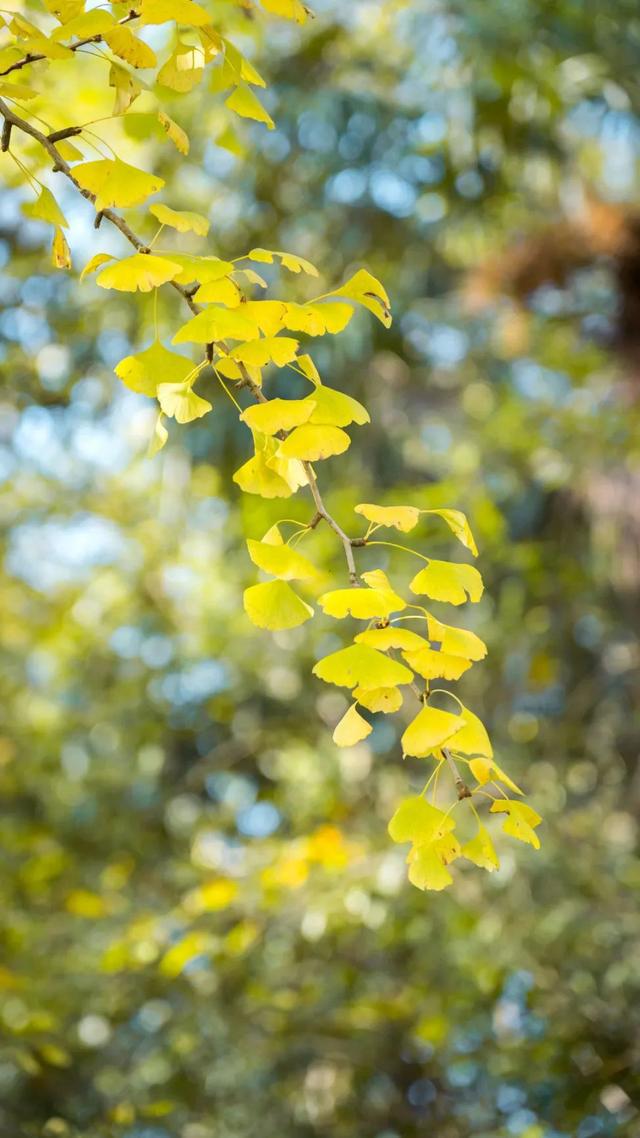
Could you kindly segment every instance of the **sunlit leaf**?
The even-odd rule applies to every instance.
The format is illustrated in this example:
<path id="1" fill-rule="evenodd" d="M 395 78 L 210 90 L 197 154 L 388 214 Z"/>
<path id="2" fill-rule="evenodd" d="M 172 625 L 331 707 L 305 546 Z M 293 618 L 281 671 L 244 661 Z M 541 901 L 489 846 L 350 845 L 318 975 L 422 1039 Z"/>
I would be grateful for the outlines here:
<path id="1" fill-rule="evenodd" d="M 387 687 L 367 690 L 357 686 L 353 691 L 353 695 L 357 702 L 372 712 L 392 713 L 398 710 L 402 706 L 403 700 L 402 692 L 397 687 Z"/>
<path id="2" fill-rule="evenodd" d="M 478 553 L 477 546 L 465 514 L 458 510 L 452 509 L 429 509 L 421 512 L 427 514 L 436 515 L 442 518 L 462 544 L 472 552 L 475 557 Z"/>
<path id="3" fill-rule="evenodd" d="M 128 292 L 148 292 L 175 278 L 180 269 L 179 265 L 166 258 L 148 254 L 136 254 L 112 264 L 98 275 L 96 282 L 102 288 Z"/>
<path id="4" fill-rule="evenodd" d="M 480 755 L 492 759 L 493 752 L 487 732 L 481 720 L 467 708 L 463 706 L 461 712 L 465 725 L 449 740 L 448 745 L 452 750 L 466 755 Z"/>
<path id="5" fill-rule="evenodd" d="M 143 41 L 136 37 L 128 27 L 120 25 L 105 33 L 103 37 L 105 41 L 114 53 L 135 68 L 150 68 L 155 66 L 157 62 L 155 52 Z"/>
<path id="6" fill-rule="evenodd" d="M 352 746 L 367 737 L 372 732 L 372 727 L 358 712 L 354 703 L 347 711 L 334 730 L 333 739 L 337 746 L 344 747 Z"/>
<path id="7" fill-rule="evenodd" d="M 273 263 L 275 258 L 279 259 L 283 267 L 294 273 L 298 273 L 302 272 L 315 277 L 319 276 L 317 268 L 307 260 L 303 258 L 287 252 L 268 250 L 256 247 L 251 250 L 247 255 L 248 259 L 261 263 Z"/>
<path id="8" fill-rule="evenodd" d="M 162 111 L 158 111 L 158 121 L 170 140 L 181 154 L 186 155 L 189 153 L 190 147 L 189 139 L 186 133 L 172 118 Z"/>
<path id="9" fill-rule="evenodd" d="M 330 296 L 340 296 L 356 302 L 364 306 L 376 316 L 385 327 L 389 327 L 392 321 L 389 297 L 381 283 L 367 270 L 361 269 L 340 288 L 332 292 Z"/>
<path id="10" fill-rule="evenodd" d="M 187 382 L 174 382 L 170 383 L 162 382 L 157 389 L 157 398 L 163 412 L 169 417 L 175 418 L 177 422 L 185 424 L 201 417 L 212 410 L 212 404 L 195 393 Z"/>
<path id="11" fill-rule="evenodd" d="M 355 638 L 356 642 L 367 644 L 382 651 L 390 649 L 401 649 L 416 652 L 428 646 L 428 641 L 416 633 L 408 629 L 390 625 L 384 628 L 372 628 L 359 633 Z"/>
<path id="12" fill-rule="evenodd" d="M 81 186 L 94 194 L 96 207 L 100 210 L 110 207 L 125 207 L 140 204 L 153 194 L 159 191 L 165 184 L 163 179 L 140 170 L 124 162 L 118 158 L 113 159 L 101 159 L 76 165 L 73 169 L 73 175 Z"/>
<path id="13" fill-rule="evenodd" d="M 536 849 L 540 849 L 540 841 L 534 829 L 543 821 L 540 816 L 530 805 L 517 801 L 500 799 L 494 801 L 491 806 L 491 813 L 506 813 L 507 817 L 504 822 L 503 827 L 504 832 L 520 841 L 530 844 Z"/>
<path id="14" fill-rule="evenodd" d="M 391 589 L 351 587 L 333 590 L 322 595 L 318 602 L 326 614 L 339 619 L 351 616 L 357 619 L 384 619 L 396 611 L 400 611 L 406 607 L 404 600 Z"/>
<path id="15" fill-rule="evenodd" d="M 256 339 L 233 349 L 231 354 L 234 359 L 253 367 L 262 367 L 271 362 L 282 368 L 294 359 L 298 346 L 298 341 L 288 337 L 276 337 Z"/>
<path id="16" fill-rule="evenodd" d="M 422 796 L 412 796 L 403 800 L 395 812 L 388 825 L 388 832 L 393 841 L 400 843 L 409 842 L 416 844 L 429 842 L 454 830 L 456 821 L 448 814 L 432 805 Z"/>
<path id="17" fill-rule="evenodd" d="M 254 564 L 263 571 L 283 580 L 305 579 L 316 576 L 318 571 L 313 564 L 304 555 L 284 544 L 274 544 L 265 541 L 261 542 L 249 539 L 247 543 L 248 552 Z"/>
<path id="18" fill-rule="evenodd" d="M 137 393 L 152 397 L 156 397 L 158 385 L 162 383 L 183 383 L 193 370 L 192 362 L 179 354 L 169 351 L 156 339 L 150 347 L 139 353 L 125 357 L 115 367 L 115 373 L 129 389 Z"/>
<path id="19" fill-rule="evenodd" d="M 275 125 L 273 120 L 269 114 L 250 87 L 240 84 L 233 91 L 225 101 L 227 107 L 242 117 L 247 118 L 266 124 L 269 129 L 273 129 Z"/>
<path id="20" fill-rule="evenodd" d="M 418 757 L 425 757 L 448 741 L 460 728 L 463 721 L 459 715 L 455 715 L 430 706 L 424 706 L 416 717 L 406 729 L 401 739 L 403 754 Z"/>
<path id="21" fill-rule="evenodd" d="M 313 410 L 314 402 L 303 400 L 274 398 L 265 403 L 255 405 L 244 410 L 240 418 L 251 427 L 268 435 L 274 435 L 281 431 L 288 431 L 308 420 Z"/>
<path id="22" fill-rule="evenodd" d="M 59 227 L 68 227 L 68 223 L 54 196 L 49 189 L 43 186 L 36 201 L 22 203 L 21 210 L 26 217 L 36 220 L 40 220 Z"/>
<path id="23" fill-rule="evenodd" d="M 472 662 L 459 657 L 449 655 L 440 651 L 435 651 L 427 645 L 416 651 L 404 651 L 403 656 L 409 666 L 419 675 L 428 680 L 439 678 L 450 680 L 457 680 L 471 667 Z"/>
<path id="24" fill-rule="evenodd" d="M 420 510 L 410 506 L 380 506 L 373 504 L 365 503 L 354 507 L 356 513 L 361 515 L 374 524 L 393 527 L 403 532 L 409 532 L 416 526 L 420 517 Z"/>
<path id="25" fill-rule="evenodd" d="M 86 276 L 90 275 L 103 265 L 115 259 L 114 255 L 107 253 L 98 253 L 91 258 L 89 262 L 87 262 L 80 275 L 80 281 L 84 280 Z"/>
<path id="26" fill-rule="evenodd" d="M 210 21 L 210 15 L 202 6 L 192 0 L 141 0 L 141 20 L 143 24 L 160 24 L 174 20 L 179 23 L 195 27 L 201 27 L 207 25 Z"/>
<path id="27" fill-rule="evenodd" d="M 67 269 L 71 268 L 71 255 L 68 243 L 61 228 L 56 226 L 52 247 L 52 263 L 56 268 Z"/>
<path id="28" fill-rule="evenodd" d="M 499 861 L 490 836 L 485 827 L 481 823 L 474 838 L 462 846 L 461 854 L 476 865 L 491 872 L 499 868 Z"/>
<path id="29" fill-rule="evenodd" d="M 315 404 L 309 421 L 314 424 L 344 427 L 354 422 L 360 426 L 371 421 L 368 412 L 364 406 L 352 397 L 342 392 L 321 385 L 316 387 L 310 398 Z M 302 359 L 299 355 L 296 363 L 301 364 Z"/>
<path id="30" fill-rule="evenodd" d="M 439 891 L 451 884 L 453 879 L 447 867 L 454 859 L 460 855 L 461 849 L 457 840 L 450 833 L 443 837 L 427 844 L 414 846 L 410 852 L 408 859 L 409 867 L 409 879 L 417 888 Z"/>
<path id="31" fill-rule="evenodd" d="M 305 622 L 313 616 L 313 608 L 304 602 L 285 581 L 277 580 L 250 586 L 244 593 L 244 608 L 252 623 L 259 627 L 275 631 L 293 628 Z"/>
<path id="32" fill-rule="evenodd" d="M 428 596 L 432 599 L 446 602 L 456 605 L 464 603 L 468 600 L 474 602 L 480 600 L 484 589 L 481 576 L 476 568 L 470 565 L 429 559 L 427 565 L 410 581 L 410 588 L 415 594 Z"/>
<path id="33" fill-rule="evenodd" d="M 350 439 L 348 434 L 338 427 L 314 425 L 308 423 L 296 428 L 281 444 L 278 452 L 282 457 L 295 458 L 305 461 L 318 461 L 345 452 L 350 445 Z"/>
<path id="34" fill-rule="evenodd" d="M 369 690 L 409 683 L 413 675 L 404 665 L 365 645 L 353 645 L 326 656 L 314 666 L 313 673 L 326 682 L 350 688 L 359 686 L 365 690 Z"/>
<path id="35" fill-rule="evenodd" d="M 182 233 L 193 232 L 201 236 L 206 236 L 209 230 L 209 221 L 200 214 L 187 211 L 176 211 L 162 203 L 154 203 L 149 207 L 150 211 L 162 225 L 168 226 Z"/>

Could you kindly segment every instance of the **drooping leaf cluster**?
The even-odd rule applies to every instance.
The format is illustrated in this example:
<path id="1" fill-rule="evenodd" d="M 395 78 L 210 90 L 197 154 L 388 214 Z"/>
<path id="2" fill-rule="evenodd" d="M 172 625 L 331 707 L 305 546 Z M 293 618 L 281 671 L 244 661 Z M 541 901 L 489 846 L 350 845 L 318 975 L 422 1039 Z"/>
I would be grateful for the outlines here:
<path id="1" fill-rule="evenodd" d="M 87 11 L 83 0 L 48 1 L 36 22 L 21 13 L 2 17 L 3 45 L 0 51 L 0 112 L 4 120 L 2 147 L 36 197 L 24 205 L 24 215 L 53 227 L 52 265 L 70 270 L 69 223 L 53 191 L 38 177 L 43 165 L 65 179 L 94 206 L 96 228 L 108 220 L 135 250 L 120 257 L 98 248 L 80 273 L 107 291 L 154 294 L 168 286 L 177 294 L 174 329 L 170 344 L 160 339 L 157 318 L 148 345 L 118 362 L 115 374 L 133 391 L 156 400 L 159 410 L 149 452 L 154 455 L 168 441 L 167 419 L 185 425 L 211 413 L 210 388 L 214 379 L 233 403 L 252 437 L 252 454 L 232 476 L 242 492 L 276 500 L 307 488 L 316 509 L 311 520 L 284 539 L 285 520 L 272 526 L 262 540 L 248 542 L 251 561 L 269 577 L 245 591 L 245 611 L 256 626 L 278 632 L 306 623 L 316 610 L 298 591 L 309 594 L 327 617 L 361 621 L 352 643 L 320 659 L 312 671 L 323 681 L 349 689 L 353 701 L 333 730 L 337 746 L 355 745 L 372 731 L 368 715 L 400 711 L 408 688 L 421 707 L 402 735 L 403 754 L 434 761 L 423 794 L 435 793 L 441 769 L 447 769 L 457 793 L 446 813 L 422 798 L 418 809 L 407 799 L 389 825 L 393 840 L 411 841 L 410 879 L 421 888 L 440 889 L 452 881 L 446 866 L 461 855 L 489 870 L 499 863 L 473 803 L 477 836 L 463 845 L 453 836 L 455 807 L 465 799 L 491 799 L 491 811 L 506 813 L 505 832 L 537 847 L 537 813 L 504 792 L 522 793 L 498 765 L 482 722 L 446 689 L 434 688 L 434 681 L 457 681 L 487 650 L 475 633 L 444 623 L 411 596 L 456 606 L 481 599 L 483 583 L 474 565 L 434 559 L 417 550 L 373 538 L 382 527 L 411 532 L 424 514 L 438 516 L 474 556 L 478 551 L 466 518 L 458 509 L 420 510 L 412 506 L 355 505 L 369 525 L 361 536 L 351 538 L 325 508 L 313 464 L 344 454 L 352 442 L 346 428 L 369 423 L 369 412 L 356 399 L 323 383 L 306 340 L 342 332 L 362 306 L 388 328 L 391 323 L 390 300 L 382 283 L 362 267 L 343 284 L 299 302 L 263 296 L 268 283 L 254 265 L 267 265 L 315 279 L 319 274 L 313 263 L 293 253 L 255 247 L 227 261 L 202 244 L 210 231 L 208 217 L 153 198 L 164 190 L 165 179 L 129 162 L 112 147 L 98 158 L 87 155 L 98 137 L 88 124 L 68 123 L 42 131 L 59 112 L 57 68 L 73 69 L 87 52 L 97 59 L 91 82 L 114 89 L 112 118 L 124 124 L 135 115 L 143 138 L 160 129 L 181 154 L 189 152 L 189 136 L 165 109 L 166 94 L 187 96 L 206 81 L 231 114 L 273 127 L 273 119 L 253 89 L 266 86 L 261 75 L 227 32 L 226 21 L 192 0 L 143 0 L 134 8 L 118 3 Z M 318 593 L 319 572 L 297 546 L 321 523 L 332 529 L 345 554 L 347 582 L 336 579 Z M 401 592 L 380 567 L 358 573 L 354 550 L 376 546 L 400 548 L 424 562 Z M 269 398 L 265 389 L 274 368 L 302 377 L 311 390 L 303 398 Z M 272 15 L 304 24 L 309 12 L 298 0 L 266 0 L 250 19 Z M 242 34 L 250 11 L 240 2 L 226 15 Z M 152 237 L 140 237 L 124 212 L 139 207 L 144 231 L 156 228 Z M 200 240 L 199 251 L 183 252 L 184 234 Z M 234 126 L 218 143 L 235 146 Z M 180 305 L 191 310 L 181 323 Z M 410 811 L 411 825 L 398 822 Z"/>

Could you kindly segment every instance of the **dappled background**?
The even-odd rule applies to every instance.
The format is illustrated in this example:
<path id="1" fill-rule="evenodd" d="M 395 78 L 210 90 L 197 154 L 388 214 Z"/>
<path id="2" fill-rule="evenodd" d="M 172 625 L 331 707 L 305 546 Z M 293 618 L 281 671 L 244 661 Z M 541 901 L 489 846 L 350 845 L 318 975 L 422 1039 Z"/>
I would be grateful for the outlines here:
<path id="1" fill-rule="evenodd" d="M 304 495 L 281 506 L 238 494 L 230 475 L 248 456 L 246 432 L 222 391 L 211 389 L 214 414 L 175 432 L 159 457 L 144 458 L 154 416 L 151 403 L 123 389 L 111 370 L 120 357 L 148 343 L 152 301 L 109 293 L 49 269 L 45 227 L 23 219 L 17 191 L 1 199 L 0 510 L 3 524 L 0 791 L 2 795 L 0 1128 L 3 1134 L 63 1138 L 408 1138 L 429 1133 L 442 1138 L 591 1138 L 639 1134 L 639 863 L 640 372 L 633 317 L 640 287 L 639 228 L 631 210 L 637 189 L 640 25 L 636 3 L 523 0 L 322 3 L 306 28 L 271 22 L 255 57 L 272 85 L 264 97 L 278 129 L 241 124 L 232 138 L 219 93 L 174 96 L 172 113 L 192 135 L 188 159 L 161 141 L 137 143 L 135 115 L 128 127 L 132 154 L 168 179 L 167 201 L 210 216 L 213 252 L 234 257 L 255 245 L 296 251 L 320 266 L 329 287 L 363 264 L 384 281 L 396 316 L 389 332 L 361 314 L 339 339 L 313 347 L 325 380 L 364 399 L 374 418 L 339 462 L 322 464 L 320 477 L 330 508 L 348 529 L 357 500 L 460 507 L 473 522 L 487 591 L 473 618 L 491 653 L 461 684 L 461 695 L 489 724 L 498 756 L 545 818 L 541 853 L 500 840 L 501 870 L 492 876 L 469 866 L 446 894 L 423 894 L 407 885 L 402 851 L 391 845 L 385 828 L 401 794 L 425 781 L 420 760 L 401 762 L 397 727 L 379 721 L 367 742 L 338 753 L 330 734 L 345 702 L 309 675 L 312 661 L 331 647 L 328 624 L 272 637 L 253 628 L 242 614 L 241 590 L 255 579 L 243 543 L 281 515 L 310 517 Z M 92 231 L 92 211 L 56 184 L 75 232 L 71 250 L 78 267 L 98 248 L 121 251 L 117 235 Z M 88 81 L 77 119 L 109 114 Z M 159 319 L 176 322 L 173 294 L 161 298 Z M 302 299 L 306 284 L 288 276 L 280 291 Z M 122 126 L 95 125 L 101 138 L 122 138 Z"/>

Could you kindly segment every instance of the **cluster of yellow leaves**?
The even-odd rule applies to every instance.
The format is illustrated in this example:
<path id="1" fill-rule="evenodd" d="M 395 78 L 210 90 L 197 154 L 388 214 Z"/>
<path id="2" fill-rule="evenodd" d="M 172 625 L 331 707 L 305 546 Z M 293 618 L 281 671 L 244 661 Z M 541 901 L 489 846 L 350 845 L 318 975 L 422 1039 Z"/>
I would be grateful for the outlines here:
<path id="1" fill-rule="evenodd" d="M 353 700 L 334 729 L 333 740 L 340 747 L 354 746 L 373 732 L 370 713 L 395 714 L 404 704 L 404 688 L 420 695 L 421 707 L 401 734 L 403 755 L 433 760 L 433 776 L 453 762 L 455 771 L 463 770 L 469 797 L 479 794 L 491 800 L 491 813 L 505 812 L 504 832 L 537 848 L 539 816 L 520 800 L 504 797 L 503 786 L 515 796 L 523 793 L 494 759 L 490 738 L 480 718 L 456 699 L 455 713 L 433 704 L 432 680 L 455 680 L 486 654 L 486 647 L 475 632 L 447 624 L 403 596 L 381 568 L 362 573 L 354 584 L 321 592 L 316 602 L 325 615 L 341 621 L 349 618 L 366 624 L 354 633 L 353 643 L 323 657 L 312 670 L 320 680 L 350 690 Z M 409 879 L 420 888 L 440 890 L 453 881 L 447 865 L 461 856 L 490 871 L 499 866 L 488 831 L 473 808 L 477 823 L 477 834 L 463 845 L 454 834 L 457 799 L 446 813 L 420 795 L 402 804 L 391 823 L 390 832 L 395 841 L 412 843 L 409 859 Z M 245 590 L 245 607 L 250 619 L 260 627 L 276 630 L 294 627 L 310 619 L 314 608 L 288 584 L 293 580 L 316 592 L 322 577 L 306 554 L 286 543 L 277 524 L 259 541 L 248 541 L 249 555 L 256 566 L 272 578 Z M 481 598 L 483 580 L 472 565 L 423 558 L 426 567 L 409 581 L 409 592 L 456 605 Z M 361 504 L 354 510 L 370 524 L 360 543 L 366 544 L 378 527 L 392 527 L 405 533 L 415 528 L 422 516 L 442 519 L 464 547 L 475 555 L 478 549 L 465 515 L 456 510 Z M 243 417 L 251 426 L 294 433 L 310 421 L 309 398 L 272 401 L 247 410 Z M 295 536 L 298 542 L 305 537 L 304 529 Z"/>
<path id="2" fill-rule="evenodd" d="M 288 497 L 309 486 L 318 505 L 315 463 L 343 454 L 352 443 L 347 428 L 369 423 L 368 410 L 351 396 L 325 385 L 300 338 L 340 334 L 362 307 L 388 328 L 391 322 L 390 300 L 381 282 L 366 269 L 357 270 L 342 286 L 301 301 L 267 299 L 260 293 L 281 270 L 303 279 L 319 277 L 309 260 L 286 251 L 254 248 L 230 262 L 207 250 L 199 253 L 160 247 L 162 232 L 208 238 L 209 218 L 150 199 L 164 189 L 164 179 L 113 156 L 86 160 L 81 129 L 57 143 L 60 166 L 80 190 L 127 235 L 136 252 L 119 258 L 108 252 L 96 252 L 81 273 L 103 289 L 142 294 L 173 286 L 188 303 L 193 314 L 174 331 L 172 346 L 197 352 L 197 363 L 155 338 L 148 347 L 121 360 L 114 371 L 128 388 L 157 402 L 158 414 L 149 453 L 159 451 L 168 438 L 166 418 L 186 424 L 210 413 L 213 404 L 194 386 L 217 381 L 234 402 L 253 442 L 252 453 L 233 476 L 240 490 L 269 499 Z M 489 737 L 479 718 L 448 692 L 433 692 L 432 681 L 457 681 L 487 650 L 475 632 L 444 623 L 412 598 L 457 606 L 481 600 L 483 579 L 472 563 L 437 560 L 401 546 L 423 564 L 400 591 L 380 567 L 356 576 L 346 535 L 332 522 L 348 553 L 351 584 L 325 589 L 326 580 L 298 545 L 327 513 L 322 511 L 287 542 L 277 524 L 260 541 L 248 541 L 249 557 L 265 578 L 245 589 L 244 608 L 255 626 L 275 631 L 293 629 L 314 617 L 313 601 L 327 618 L 360 622 L 349 644 L 320 659 L 312 670 L 319 679 L 351 691 L 351 703 L 334 729 L 334 742 L 343 748 L 359 743 L 373 731 L 372 714 L 394 714 L 403 708 L 407 688 L 420 697 L 420 709 L 401 734 L 403 755 L 433 760 L 435 777 L 443 765 L 463 769 L 473 788 L 464 791 L 492 799 L 491 812 L 505 814 L 504 832 L 537 847 L 538 814 L 519 800 L 506 798 L 503 788 L 522 793 L 494 759 Z M 168 92 L 187 94 L 200 85 L 210 64 L 210 90 L 223 94 L 228 110 L 273 129 L 272 115 L 255 92 L 266 84 L 252 62 L 215 26 L 208 5 L 191 0 L 140 0 L 85 10 L 85 0 L 44 0 L 56 26 L 43 29 L 19 13 L 0 17 L 9 40 L 0 50 L 0 71 L 34 55 L 46 70 L 51 62 L 71 61 L 83 44 L 98 42 L 109 64 L 108 83 L 115 93 L 114 116 L 125 116 L 134 135 L 165 134 L 182 155 L 189 152 L 189 138 L 162 106 Z M 499 863 L 483 824 L 464 846 L 454 836 L 453 806 L 445 813 L 421 795 L 403 802 L 389 826 L 394 841 L 411 841 L 409 878 L 421 888 L 441 889 L 452 881 L 447 865 L 462 856 L 489 870 Z M 394 545 L 373 538 L 383 528 L 410 534 L 422 521 L 443 523 L 473 557 L 478 551 L 465 515 L 456 509 L 362 504 L 354 508 L 367 527 L 355 545 Z M 38 195 L 22 207 L 27 218 L 53 226 L 52 263 L 57 268 L 71 267 L 66 216 L 49 188 L 29 178 Z M 304 397 L 268 399 L 262 390 L 268 371 L 288 368 L 310 385 Z M 226 906 L 234 898 L 234 883 L 216 881 L 193 892 L 188 902 L 195 913 Z M 195 932 L 167 950 L 160 967 L 175 976 L 208 942 Z M 259 0 L 264 13 L 303 24 L 309 14 L 301 0 Z M 147 246 L 112 211 L 142 206 L 155 233 Z M 27 101 L 40 93 L 11 74 L 0 85 L 1 98 Z M 146 29 L 173 23 L 173 34 L 160 59 L 146 37 Z M 254 402 L 242 409 L 226 383 L 251 392 Z M 233 151 L 239 144 L 229 126 L 217 142 Z M 432 703 L 438 693 L 456 700 L 455 713 Z M 129 110 L 144 90 L 148 111 L 139 115 Z M 241 10 L 248 0 L 231 0 Z"/>

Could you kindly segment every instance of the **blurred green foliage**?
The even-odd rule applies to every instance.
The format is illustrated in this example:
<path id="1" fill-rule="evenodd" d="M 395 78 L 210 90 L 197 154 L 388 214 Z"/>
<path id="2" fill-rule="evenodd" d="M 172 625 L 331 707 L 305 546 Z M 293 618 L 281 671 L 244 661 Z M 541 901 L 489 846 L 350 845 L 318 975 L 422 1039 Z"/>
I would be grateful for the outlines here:
<path id="1" fill-rule="evenodd" d="M 465 508 L 477 533 L 487 590 L 475 620 L 492 653 L 461 686 L 490 726 L 498 755 L 545 817 L 542 852 L 513 848 L 493 877 L 468 868 L 447 895 L 425 895 L 407 886 L 401 852 L 390 844 L 385 827 L 400 796 L 423 781 L 419 759 L 401 765 L 395 729 L 380 723 L 366 744 L 338 754 L 328 734 L 342 701 L 309 676 L 312 662 L 332 641 L 320 632 L 262 635 L 241 616 L 241 591 L 252 577 L 241 535 L 259 535 L 276 515 L 270 503 L 241 500 L 229 478 L 247 449 L 242 427 L 219 395 L 212 417 L 184 429 L 154 461 L 143 459 L 152 419 L 147 403 L 120 388 L 111 367 L 144 339 L 145 304 L 53 275 L 46 266 L 42 228 L 21 218 L 18 193 L 2 200 L 2 370 L 0 511 L 2 516 L 1 985 L 0 1131 L 8 1137 L 157 1138 L 467 1137 L 588 1138 L 639 1134 L 638 993 L 639 619 L 638 410 L 629 365 L 606 347 L 618 303 L 610 266 L 603 259 L 533 296 L 525 315 L 500 296 L 491 313 L 470 314 L 459 292 L 466 275 L 520 235 L 577 209 L 584 183 L 609 201 L 629 199 L 637 175 L 640 21 L 635 3 L 618 0 L 601 9 L 571 1 L 323 3 L 307 28 L 273 25 L 259 53 L 277 130 L 245 129 L 248 161 L 212 143 L 222 126 L 217 95 L 175 97 L 194 146 L 188 159 L 159 146 L 151 164 L 181 190 L 180 205 L 207 213 L 221 255 L 262 244 L 306 254 L 333 282 L 364 263 L 388 286 L 397 320 L 389 333 L 362 319 L 317 356 L 324 378 L 367 402 L 374 424 L 340 460 L 340 485 L 322 470 L 328 502 L 345 525 L 357 497 Z M 65 199 L 76 229 L 76 263 L 93 250 L 88 211 Z M 308 504 L 294 499 L 289 510 L 306 519 Z"/>

